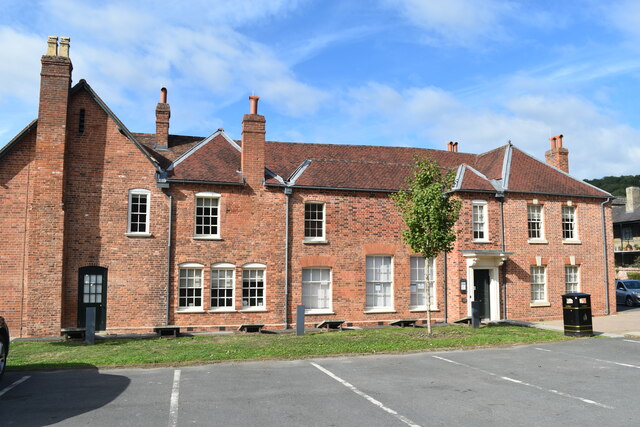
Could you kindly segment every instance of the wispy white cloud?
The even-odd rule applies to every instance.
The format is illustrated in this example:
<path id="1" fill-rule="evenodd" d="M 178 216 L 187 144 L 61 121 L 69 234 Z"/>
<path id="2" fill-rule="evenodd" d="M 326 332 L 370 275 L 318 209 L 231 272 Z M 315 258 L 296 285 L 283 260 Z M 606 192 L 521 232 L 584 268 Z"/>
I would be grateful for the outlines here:
<path id="1" fill-rule="evenodd" d="M 459 141 L 461 152 L 483 152 L 504 144 L 510 139 L 518 147 L 541 159 L 549 148 L 548 138 L 561 133 L 565 135 L 565 144 L 570 150 L 571 174 L 581 178 L 594 178 L 599 176 L 598 170 L 617 170 L 620 174 L 637 172 L 634 165 L 640 158 L 640 152 L 632 142 L 640 139 L 640 130 L 617 122 L 612 112 L 604 110 L 585 98 L 569 94 L 533 95 L 509 97 L 496 109 L 474 108 L 467 105 L 453 94 L 439 88 L 413 88 L 400 91 L 382 84 L 370 83 L 365 86 L 351 91 L 347 104 L 354 120 L 371 125 L 359 127 L 372 129 L 375 133 L 384 135 L 395 143 L 403 144 L 409 141 L 420 144 L 426 139 L 436 148 L 443 148 L 447 140 Z M 621 163 L 619 158 L 625 158 L 630 161 Z"/>
<path id="2" fill-rule="evenodd" d="M 513 12 L 514 7 L 510 2 L 493 0 L 487 0 L 481 1 L 467 0 L 428 1 L 418 0 L 383 0 L 388 7 L 396 9 L 401 16 L 413 25 L 425 31 L 426 41 L 432 44 L 452 45 L 467 47 L 476 46 L 487 40 L 494 41 L 505 37 L 504 26 L 501 21 Z"/>
<path id="3" fill-rule="evenodd" d="M 160 87 L 168 87 L 170 94 L 170 102 L 179 108 L 188 110 L 189 124 L 199 123 L 204 128 L 216 110 L 253 92 L 268 97 L 271 108 L 286 115 L 301 116 L 315 113 L 329 94 L 299 79 L 289 65 L 265 44 L 250 38 L 251 31 L 237 31 L 236 27 L 251 26 L 255 21 L 289 13 L 303 1 L 243 1 L 216 2 L 215 7 L 205 1 L 190 2 L 187 12 L 182 4 L 153 2 L 149 1 L 97 3 L 74 0 L 47 0 L 34 14 L 46 11 L 49 19 L 67 31 L 63 36 L 71 36 L 72 56 L 75 80 L 85 78 L 116 111 L 122 111 L 130 119 L 146 121 L 150 125 L 152 114 L 140 110 L 140 105 L 147 103 L 152 109 Z M 10 47 L 5 53 L 9 59 L 0 70 L 0 77 L 21 83 L 0 89 L 0 99 L 8 93 L 29 102 L 38 102 L 33 88 L 37 86 L 38 71 L 33 72 L 33 80 L 21 77 L 25 70 L 39 70 L 38 58 L 44 52 L 45 42 L 41 35 L 0 27 L 1 45 Z M 204 112 L 203 105 L 214 110 Z M 153 15 L 146 11 L 153 7 Z"/>

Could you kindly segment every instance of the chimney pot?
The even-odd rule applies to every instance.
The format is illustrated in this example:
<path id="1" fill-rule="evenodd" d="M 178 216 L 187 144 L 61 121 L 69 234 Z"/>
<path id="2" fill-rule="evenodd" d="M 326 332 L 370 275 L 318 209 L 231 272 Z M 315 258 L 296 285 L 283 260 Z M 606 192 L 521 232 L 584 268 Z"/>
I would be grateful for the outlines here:
<path id="1" fill-rule="evenodd" d="M 57 56 L 58 48 L 58 37 L 56 36 L 49 36 L 48 39 L 46 56 Z"/>
<path id="2" fill-rule="evenodd" d="M 569 172 L 568 150 L 562 146 L 563 135 L 562 134 L 549 138 L 551 144 L 551 148 L 545 154 L 546 163 L 555 167 L 567 173 Z"/>
<path id="3" fill-rule="evenodd" d="M 156 148 L 160 150 L 165 150 L 169 149 L 169 123 L 171 114 L 169 105 L 167 102 L 167 89 L 163 87 L 160 91 L 160 99 L 156 109 Z"/>
<path id="4" fill-rule="evenodd" d="M 458 151 L 458 142 L 454 142 L 453 145 L 453 151 L 457 153 Z"/>
<path id="5" fill-rule="evenodd" d="M 61 37 L 60 42 L 59 56 L 62 57 L 69 58 L 70 38 L 68 37 Z"/>
<path id="6" fill-rule="evenodd" d="M 626 205 L 625 209 L 627 213 L 634 212 L 640 205 L 640 187 L 626 187 Z"/>
<path id="7" fill-rule="evenodd" d="M 250 101 L 250 114 L 258 114 L 258 100 L 260 99 L 259 96 L 255 96 L 253 95 L 249 97 Z"/>

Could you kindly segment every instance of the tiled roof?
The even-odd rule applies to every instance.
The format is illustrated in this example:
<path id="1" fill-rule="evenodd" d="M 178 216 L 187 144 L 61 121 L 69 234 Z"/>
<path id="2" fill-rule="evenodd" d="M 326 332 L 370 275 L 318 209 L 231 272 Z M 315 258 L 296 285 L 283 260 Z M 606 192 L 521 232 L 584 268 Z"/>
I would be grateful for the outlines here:
<path id="1" fill-rule="evenodd" d="M 509 144 L 478 155 L 440 150 L 400 147 L 293 143 L 266 141 L 265 146 L 265 167 L 277 177 L 265 173 L 265 182 L 269 185 L 282 185 L 283 180 L 299 187 L 355 189 L 381 191 L 396 191 L 403 186 L 412 169 L 415 156 L 431 156 L 444 170 L 465 166 L 456 190 L 463 191 L 504 191 L 596 197 L 610 197 L 609 193 L 604 192 L 534 158 Z M 177 160 L 175 167 L 168 174 L 169 180 L 179 180 L 209 182 L 225 182 L 236 184 L 241 182 L 239 142 L 233 142 L 221 131 L 207 138 L 170 136 L 170 151 L 153 151 L 154 137 L 148 134 L 134 134 L 163 166 Z M 503 188 L 503 170 L 508 170 L 507 188 Z"/>
<path id="2" fill-rule="evenodd" d="M 132 133 L 135 138 L 141 143 L 146 150 L 162 167 L 164 169 L 168 168 L 170 164 L 198 143 L 204 139 L 203 137 L 187 136 L 173 135 L 169 135 L 169 144 L 172 150 L 155 150 L 156 140 L 155 134 L 143 133 Z"/>
<path id="3" fill-rule="evenodd" d="M 168 179 L 172 180 L 210 182 L 215 182 L 237 184 L 242 182 L 242 176 L 240 172 L 240 165 L 241 155 L 239 151 L 229 143 L 222 133 L 216 133 L 210 141 L 202 140 L 202 144 L 189 144 L 189 149 L 194 150 L 189 156 L 182 146 L 179 151 L 184 151 L 183 156 L 177 156 L 175 160 L 175 167 L 169 169 Z"/>
<path id="4" fill-rule="evenodd" d="M 636 208 L 633 212 L 626 212 L 626 205 L 615 205 L 615 203 L 612 207 L 612 217 L 613 223 L 634 222 L 640 222 L 640 208 Z"/>
<path id="5" fill-rule="evenodd" d="M 517 148 L 513 147 L 512 152 L 508 190 L 522 192 L 565 195 L 604 197 L 613 197 L 608 193 L 603 191 L 580 180 L 576 179 L 561 171 L 545 163 L 530 156 Z"/>

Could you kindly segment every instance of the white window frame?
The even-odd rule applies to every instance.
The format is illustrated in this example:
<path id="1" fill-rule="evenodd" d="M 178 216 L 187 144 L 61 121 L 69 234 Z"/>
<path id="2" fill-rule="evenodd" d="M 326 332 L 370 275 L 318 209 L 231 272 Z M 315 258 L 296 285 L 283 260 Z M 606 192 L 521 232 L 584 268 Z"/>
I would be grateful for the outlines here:
<path id="1" fill-rule="evenodd" d="M 578 265 L 565 265 L 565 289 L 566 293 L 571 293 L 580 292 L 580 269 Z M 569 286 L 576 288 L 570 291 Z M 570 270 L 575 270 L 575 272 L 570 273 L 569 269 Z"/>
<path id="2" fill-rule="evenodd" d="M 434 258 L 426 259 L 420 256 L 411 256 L 410 261 L 410 311 L 423 311 L 427 309 L 426 298 L 426 284 L 429 283 L 430 305 L 430 310 L 437 310 L 436 288 L 435 284 L 436 272 L 436 264 Z M 413 303 L 417 300 L 421 300 L 419 304 Z M 420 260 L 424 261 L 420 267 Z"/>
<path id="3" fill-rule="evenodd" d="M 531 304 L 542 303 L 548 303 L 547 290 L 547 271 L 546 266 L 531 266 L 530 269 L 531 298 Z M 534 289 L 542 286 L 542 294 L 541 298 L 535 297 L 540 295 L 540 289 Z"/>
<path id="4" fill-rule="evenodd" d="M 150 236 L 150 216 L 151 194 L 150 190 L 142 189 L 132 189 L 128 191 L 128 201 L 127 224 L 127 229 L 126 236 Z M 132 217 L 134 213 L 133 210 L 133 196 L 146 196 L 146 211 L 144 212 L 145 218 L 145 232 L 137 231 L 132 231 Z"/>
<path id="5" fill-rule="evenodd" d="M 309 242 L 326 242 L 326 205 L 324 202 L 314 201 L 305 201 L 304 206 L 304 224 L 303 228 L 304 236 L 304 241 Z M 322 207 L 321 211 L 322 215 L 321 224 L 322 222 L 321 236 L 307 236 L 307 206 L 312 206 L 311 205 L 320 206 Z M 316 218 L 311 221 L 318 221 Z"/>
<path id="6" fill-rule="evenodd" d="M 366 282 L 365 309 L 366 312 L 389 312 L 394 310 L 394 292 L 393 281 L 394 275 L 393 260 L 393 256 L 387 255 L 367 255 L 365 267 Z M 389 258 L 388 271 L 384 272 L 376 267 L 377 261 Z M 375 300 L 382 297 L 384 304 L 375 304 Z M 382 280 L 380 276 L 385 275 L 387 280 Z M 368 303 L 373 300 L 373 304 Z M 389 301 L 385 305 L 385 300 Z"/>
<path id="7" fill-rule="evenodd" d="M 481 200 L 474 200 L 472 203 L 472 236 L 474 242 L 489 242 L 488 225 L 488 205 L 487 201 Z M 476 231 L 476 224 L 481 224 L 482 229 L 477 231 L 483 233 L 482 237 L 475 237 Z M 483 222 L 476 221 L 476 209 L 479 209 L 482 216 Z"/>
<path id="8" fill-rule="evenodd" d="M 266 311 L 267 293 L 267 278 L 266 265 L 259 263 L 251 263 L 243 265 L 242 270 L 242 286 L 241 311 Z M 261 297 L 262 301 L 262 305 L 245 305 L 245 272 L 249 272 L 251 271 L 256 271 L 262 273 L 262 295 Z M 252 289 L 250 287 L 246 289 Z M 255 298 L 260 298 L 256 296 Z"/>
<path id="9" fill-rule="evenodd" d="M 210 287 L 209 304 L 209 310 L 217 312 L 228 311 L 235 311 L 235 285 L 236 279 L 235 277 L 236 269 L 234 264 L 226 263 L 216 263 L 211 266 L 209 283 Z M 216 287 L 215 289 L 231 289 L 231 306 L 214 306 L 213 301 L 215 299 L 219 300 L 230 298 L 228 297 L 219 297 L 221 296 L 214 297 L 214 276 L 214 272 L 225 272 L 225 274 L 231 272 L 230 277 L 219 278 L 215 280 L 224 280 L 226 285 L 228 285 L 227 279 L 231 280 L 230 286 L 220 287 Z"/>
<path id="10" fill-rule="evenodd" d="M 577 210 L 575 206 L 569 205 L 563 205 L 561 211 L 562 235 L 562 240 L 568 242 L 577 242 L 578 239 Z M 572 224 L 572 237 L 565 237 L 565 224 Z M 571 221 L 567 221 L 568 217 L 565 213 L 567 211 L 571 211 Z"/>
<path id="11" fill-rule="evenodd" d="M 332 269 L 328 267 L 306 267 L 302 269 L 302 301 L 305 306 L 305 314 L 332 314 Z M 325 294 L 325 299 L 327 302 L 326 307 L 319 307 L 320 304 L 315 303 L 316 307 L 312 307 L 312 305 L 307 303 L 311 296 L 305 294 L 305 290 L 312 286 L 317 287 L 318 291 L 316 297 L 317 302 L 321 301 L 320 292 L 324 290 Z M 313 276 L 310 280 L 305 280 L 305 271 L 319 271 L 317 270 L 328 271 L 328 280 L 324 280 L 321 278 L 318 280 L 313 280 Z"/>
<path id="12" fill-rule="evenodd" d="M 203 293 L 204 285 L 204 265 L 197 263 L 184 263 L 179 265 L 178 292 L 178 312 L 203 312 L 203 303 L 204 297 Z M 199 298 L 196 296 L 188 296 L 182 297 L 182 289 L 192 289 L 196 290 L 199 288 L 199 293 L 200 305 L 187 306 L 181 305 L 181 298 Z M 197 286 L 183 286 L 183 282 L 188 284 L 190 278 L 194 278 L 194 285 L 196 280 L 199 280 L 199 287 Z M 189 276 L 189 271 L 193 271 L 194 273 L 198 273 L 198 275 Z M 186 277 L 183 277 L 183 271 L 187 273 Z"/>
<path id="13" fill-rule="evenodd" d="M 537 204 L 527 204 L 527 227 L 528 239 L 529 243 L 546 243 L 545 234 L 544 208 L 542 204 Z M 531 232 L 532 229 L 531 224 L 533 223 L 539 224 L 539 236 L 535 237 L 532 237 Z M 539 210 L 539 212 L 532 214 L 533 209 Z M 535 217 L 537 214 L 538 218 Z"/>
<path id="14" fill-rule="evenodd" d="M 194 201 L 194 239 L 211 240 L 220 239 L 220 225 L 221 223 L 220 219 L 221 207 L 221 194 L 210 192 L 200 192 L 195 194 Z M 216 233 L 209 234 L 197 233 L 198 223 L 198 199 L 203 200 L 216 200 L 217 206 L 216 205 L 217 213 L 215 220 Z M 213 224 L 208 225 L 213 227 Z M 209 216 L 210 219 L 213 216 Z M 203 224 L 202 227 L 206 227 Z"/>

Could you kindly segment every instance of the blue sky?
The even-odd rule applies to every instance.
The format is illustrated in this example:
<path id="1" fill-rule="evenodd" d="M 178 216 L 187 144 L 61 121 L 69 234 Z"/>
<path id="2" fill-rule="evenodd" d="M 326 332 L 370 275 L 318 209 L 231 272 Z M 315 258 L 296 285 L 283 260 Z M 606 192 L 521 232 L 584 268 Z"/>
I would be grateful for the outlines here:
<path id="1" fill-rule="evenodd" d="M 617 1 L 379 0 L 88 1 L 72 0 L 21 1 L 0 0 L 0 147 L 6 143 L 37 115 L 40 62 L 49 35 L 70 36 L 74 83 L 84 78 L 132 132 L 155 132 L 155 108 L 161 87 L 166 87 L 172 111 L 170 133 L 207 136 L 222 126 L 230 136 L 239 140 L 241 116 L 249 111 L 248 95 L 261 96 L 259 112 L 266 116 L 268 140 L 353 144 L 409 146 L 444 149 L 447 141 L 458 141 L 460 151 L 480 153 L 509 142 L 543 160 L 551 136 L 564 133 L 564 144 L 570 151 L 570 173 L 581 179 L 640 172 L 640 1 Z"/>

